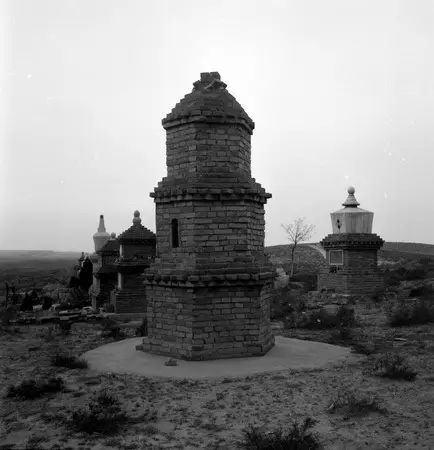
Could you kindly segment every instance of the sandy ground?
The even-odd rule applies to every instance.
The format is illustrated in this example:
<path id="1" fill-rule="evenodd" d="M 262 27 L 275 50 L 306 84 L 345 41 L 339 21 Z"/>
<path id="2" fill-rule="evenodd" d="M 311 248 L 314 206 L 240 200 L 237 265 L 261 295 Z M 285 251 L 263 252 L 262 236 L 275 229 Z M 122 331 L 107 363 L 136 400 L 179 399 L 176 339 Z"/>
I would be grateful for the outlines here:
<path id="1" fill-rule="evenodd" d="M 317 421 L 314 429 L 326 449 L 434 449 L 434 327 L 430 325 L 392 329 L 386 326 L 381 309 L 373 305 L 357 310 L 362 325 L 354 330 L 362 340 L 375 344 L 377 353 L 391 349 L 405 356 L 418 374 L 415 382 L 397 381 L 376 377 L 369 373 L 373 356 L 362 356 L 344 361 L 335 366 L 314 369 L 282 370 L 277 372 L 232 378 L 193 380 L 101 373 L 86 369 L 62 369 L 51 367 L 50 358 L 60 346 L 77 355 L 112 341 L 98 336 L 95 324 L 74 324 L 71 335 L 66 337 L 56 334 L 50 338 L 46 327 L 20 327 L 19 331 L 0 335 L 0 383 L 3 387 L 0 414 L 0 448 L 29 449 L 141 449 L 175 448 L 231 449 L 236 447 L 246 426 L 252 424 L 271 430 L 279 426 L 286 427 L 294 420 L 300 421 L 309 416 Z M 87 404 L 91 394 L 104 387 L 118 396 L 131 419 L 118 434 L 111 436 L 80 433 L 73 430 L 70 423 L 71 412 Z M 46 377 L 54 374 L 62 376 L 68 389 L 64 392 L 26 401 L 4 398 L 7 386 L 30 377 Z M 328 412 L 328 407 L 337 394 L 349 390 L 373 395 L 385 411 L 355 417 Z M 333 331 L 305 331 L 285 331 L 289 337 L 329 342 L 334 340 Z"/>

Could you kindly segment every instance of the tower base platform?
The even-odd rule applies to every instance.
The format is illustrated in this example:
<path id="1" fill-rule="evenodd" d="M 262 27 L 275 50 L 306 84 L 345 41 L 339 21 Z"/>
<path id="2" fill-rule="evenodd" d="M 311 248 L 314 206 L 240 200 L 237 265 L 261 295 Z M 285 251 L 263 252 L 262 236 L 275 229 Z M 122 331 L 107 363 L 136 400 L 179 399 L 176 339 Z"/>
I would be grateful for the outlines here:
<path id="1" fill-rule="evenodd" d="M 322 368 L 328 365 L 335 364 L 357 356 L 350 354 L 350 348 L 341 347 L 324 343 L 275 336 L 275 345 L 266 355 L 255 357 L 236 358 L 201 361 L 194 361 L 176 360 L 176 365 L 165 365 L 169 357 L 156 355 L 136 350 L 136 345 L 140 345 L 143 338 L 132 338 L 107 344 L 87 352 L 83 356 L 88 363 L 91 370 L 106 372 L 172 378 L 186 378 L 195 379 L 227 377 L 242 377 L 256 374 L 293 369 L 297 370 Z"/>

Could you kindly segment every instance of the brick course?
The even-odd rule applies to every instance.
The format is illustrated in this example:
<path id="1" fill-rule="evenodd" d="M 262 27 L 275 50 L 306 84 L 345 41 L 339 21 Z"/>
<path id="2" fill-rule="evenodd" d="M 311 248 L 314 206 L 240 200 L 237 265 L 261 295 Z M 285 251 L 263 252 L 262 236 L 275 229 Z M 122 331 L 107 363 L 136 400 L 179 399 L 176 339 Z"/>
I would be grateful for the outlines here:
<path id="1" fill-rule="evenodd" d="M 336 265 L 322 268 L 318 276 L 318 290 L 325 289 L 333 289 L 338 293 L 354 295 L 374 295 L 380 293 L 384 290 L 384 281 L 382 276 L 378 269 L 377 253 L 384 241 L 375 234 L 367 233 L 342 233 L 329 235 L 320 243 L 326 250 L 326 258 L 329 262 L 329 254 L 331 250 L 342 250 L 343 254 L 343 262 L 342 266 Z M 335 267 L 336 270 L 331 271 L 331 267 Z"/>

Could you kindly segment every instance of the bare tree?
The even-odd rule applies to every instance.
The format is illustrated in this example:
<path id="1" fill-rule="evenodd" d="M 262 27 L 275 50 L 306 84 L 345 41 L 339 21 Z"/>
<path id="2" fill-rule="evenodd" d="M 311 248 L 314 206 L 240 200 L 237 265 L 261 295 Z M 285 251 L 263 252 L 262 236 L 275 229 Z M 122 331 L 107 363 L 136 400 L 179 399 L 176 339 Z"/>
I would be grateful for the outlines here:
<path id="1" fill-rule="evenodd" d="M 285 230 L 289 241 L 291 246 L 291 262 L 290 277 L 293 277 L 294 273 L 294 257 L 296 249 L 298 244 L 307 241 L 311 237 L 315 227 L 313 224 L 307 224 L 304 217 L 302 218 L 297 218 L 290 224 L 286 225 L 282 224 L 282 226 Z"/>

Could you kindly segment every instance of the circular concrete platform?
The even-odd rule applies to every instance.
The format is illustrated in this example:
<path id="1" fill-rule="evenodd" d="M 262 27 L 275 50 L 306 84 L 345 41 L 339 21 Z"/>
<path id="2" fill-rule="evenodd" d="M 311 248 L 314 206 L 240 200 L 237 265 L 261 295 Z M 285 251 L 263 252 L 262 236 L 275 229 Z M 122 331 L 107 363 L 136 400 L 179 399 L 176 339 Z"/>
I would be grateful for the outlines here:
<path id="1" fill-rule="evenodd" d="M 275 336 L 275 346 L 264 356 L 203 361 L 191 361 L 177 360 L 177 366 L 167 366 L 163 364 L 170 358 L 135 350 L 135 346 L 141 343 L 142 338 L 132 338 L 108 344 L 87 352 L 82 356 L 87 360 L 90 369 L 105 372 L 176 378 L 189 378 L 193 379 L 225 377 L 236 377 L 288 369 L 307 369 L 320 368 L 346 359 L 350 354 L 350 349 L 324 343 L 287 338 Z"/>

